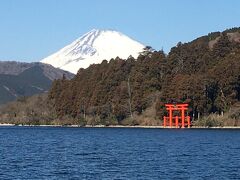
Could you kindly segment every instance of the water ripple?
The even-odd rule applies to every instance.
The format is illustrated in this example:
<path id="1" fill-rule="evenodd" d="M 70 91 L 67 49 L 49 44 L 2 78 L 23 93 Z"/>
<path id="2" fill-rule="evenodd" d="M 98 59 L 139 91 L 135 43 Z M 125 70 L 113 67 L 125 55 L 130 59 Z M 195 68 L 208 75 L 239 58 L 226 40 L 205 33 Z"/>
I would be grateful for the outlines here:
<path id="1" fill-rule="evenodd" d="M 175 130 L 153 129 L 89 128 L 62 128 L 40 127 L 0 127 L 0 179 L 106 179 L 210 179 L 240 179 L 240 146 L 239 142 L 240 138 L 240 131 L 234 130 Z"/>

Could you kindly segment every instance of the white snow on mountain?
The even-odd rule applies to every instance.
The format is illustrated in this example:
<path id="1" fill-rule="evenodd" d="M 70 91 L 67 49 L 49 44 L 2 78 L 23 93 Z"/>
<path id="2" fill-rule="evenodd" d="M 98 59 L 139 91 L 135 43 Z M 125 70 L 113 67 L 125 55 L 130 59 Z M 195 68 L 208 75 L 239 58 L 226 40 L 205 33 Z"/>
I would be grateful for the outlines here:
<path id="1" fill-rule="evenodd" d="M 112 58 L 116 58 L 117 56 L 123 59 L 127 59 L 130 55 L 137 59 L 138 54 L 143 51 L 144 45 L 138 42 L 119 32 L 110 30 L 96 30 L 94 29 L 80 37 L 69 45 L 68 45 L 57 52 L 41 60 L 42 63 L 50 64 L 58 68 L 69 71 L 76 74 L 80 68 L 86 68 L 92 64 L 98 64 L 102 62 L 102 60 L 109 60 Z"/>

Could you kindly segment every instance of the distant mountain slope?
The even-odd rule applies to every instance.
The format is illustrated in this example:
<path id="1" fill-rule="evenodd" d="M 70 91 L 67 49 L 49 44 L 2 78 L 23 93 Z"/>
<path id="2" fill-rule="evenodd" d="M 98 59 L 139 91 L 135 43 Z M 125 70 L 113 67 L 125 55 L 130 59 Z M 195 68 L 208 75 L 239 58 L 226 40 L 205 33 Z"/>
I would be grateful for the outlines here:
<path id="1" fill-rule="evenodd" d="M 0 104 L 15 100 L 16 99 L 23 96 L 30 96 L 48 91 L 50 87 L 53 80 L 62 78 L 64 74 L 67 79 L 71 79 L 74 75 L 68 72 L 55 68 L 51 66 L 40 63 L 30 63 L 8 62 L 0 62 Z"/>
<path id="2" fill-rule="evenodd" d="M 52 66 L 51 65 L 38 62 L 30 63 L 23 62 L 9 61 L 0 61 L 0 74 L 14 75 L 18 75 L 27 69 L 32 68 L 30 67 L 38 66 L 42 68 L 43 70 L 44 75 L 48 77 L 48 78 L 52 80 L 61 78 L 63 74 L 64 74 L 67 79 L 70 79 L 74 77 L 74 74 L 71 73 L 58 68 L 55 68 Z"/>
<path id="3" fill-rule="evenodd" d="M 0 74 L 19 75 L 17 74 L 19 74 L 25 70 L 35 65 L 34 64 L 34 63 L 17 62 L 15 61 L 0 61 Z"/>
<path id="4" fill-rule="evenodd" d="M 63 48 L 57 52 L 49 56 L 41 61 L 41 62 L 52 65 L 59 68 L 75 73 L 81 68 L 86 68 L 92 64 L 98 64 L 105 60 L 109 60 L 112 58 L 116 58 L 117 56 L 124 59 L 128 58 L 130 55 L 136 58 L 145 46 L 142 44 L 117 31 L 103 30 L 96 30 L 94 29 L 73 42 L 69 45 Z"/>

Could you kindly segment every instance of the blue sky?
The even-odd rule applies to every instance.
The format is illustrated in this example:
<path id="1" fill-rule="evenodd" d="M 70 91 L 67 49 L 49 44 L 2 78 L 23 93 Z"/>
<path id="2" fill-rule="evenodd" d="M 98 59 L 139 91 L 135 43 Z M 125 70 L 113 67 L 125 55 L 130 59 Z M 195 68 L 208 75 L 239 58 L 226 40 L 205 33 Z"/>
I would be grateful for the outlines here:
<path id="1" fill-rule="evenodd" d="M 162 49 L 167 52 L 180 41 L 187 42 L 213 31 L 222 31 L 228 28 L 240 26 L 240 1 L 238 0 L 136 0 L 56 0 L 0 0 L 0 60 L 13 60 L 30 62 L 33 61 L 38 61 L 58 50 L 92 29 L 111 29 L 119 31 L 146 45 L 150 45 L 157 50 Z"/>

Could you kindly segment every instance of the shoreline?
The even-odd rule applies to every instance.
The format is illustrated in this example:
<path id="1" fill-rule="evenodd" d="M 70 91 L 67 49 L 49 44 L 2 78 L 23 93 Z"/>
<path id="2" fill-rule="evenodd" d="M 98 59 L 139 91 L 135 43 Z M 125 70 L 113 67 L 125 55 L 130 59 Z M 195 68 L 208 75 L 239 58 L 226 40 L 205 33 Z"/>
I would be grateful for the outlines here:
<path id="1" fill-rule="evenodd" d="M 76 125 L 23 125 L 3 123 L 4 124 L 0 124 L 0 127 L 10 127 L 14 126 L 23 127 L 63 127 L 80 128 L 138 128 L 155 129 L 240 129 L 240 126 L 231 126 L 213 127 L 197 126 L 193 126 L 190 128 L 179 128 L 171 127 L 173 128 L 168 127 L 158 126 L 146 126 L 138 125 L 140 126 L 135 126 L 125 125 L 127 126 L 121 125 L 111 125 L 107 126 L 103 125 L 88 125 L 84 126 Z"/>

